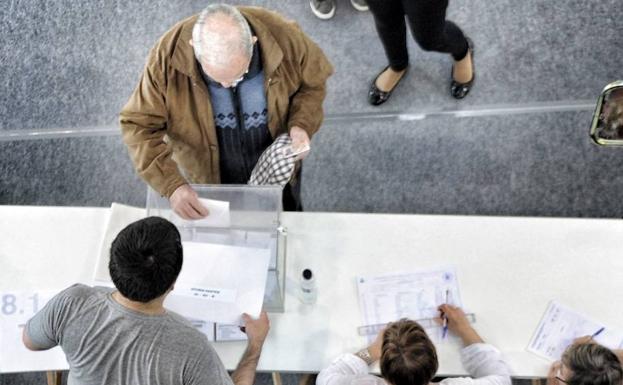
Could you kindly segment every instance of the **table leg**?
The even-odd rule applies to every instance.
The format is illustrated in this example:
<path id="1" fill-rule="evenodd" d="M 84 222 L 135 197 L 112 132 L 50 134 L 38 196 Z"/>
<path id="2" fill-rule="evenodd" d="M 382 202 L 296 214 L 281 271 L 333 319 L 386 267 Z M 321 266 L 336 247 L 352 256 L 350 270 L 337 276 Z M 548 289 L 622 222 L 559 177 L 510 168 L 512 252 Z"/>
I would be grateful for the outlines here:
<path id="1" fill-rule="evenodd" d="M 62 383 L 62 371 L 48 371 L 46 372 L 47 380 L 47 384 L 50 385 L 61 385 Z"/>
<path id="2" fill-rule="evenodd" d="M 281 376 L 279 372 L 272 372 L 272 377 L 273 385 L 282 385 L 282 381 Z"/>
<path id="3" fill-rule="evenodd" d="M 298 384 L 299 385 L 315 385 L 317 374 L 310 373 L 300 374 L 300 378 Z"/>

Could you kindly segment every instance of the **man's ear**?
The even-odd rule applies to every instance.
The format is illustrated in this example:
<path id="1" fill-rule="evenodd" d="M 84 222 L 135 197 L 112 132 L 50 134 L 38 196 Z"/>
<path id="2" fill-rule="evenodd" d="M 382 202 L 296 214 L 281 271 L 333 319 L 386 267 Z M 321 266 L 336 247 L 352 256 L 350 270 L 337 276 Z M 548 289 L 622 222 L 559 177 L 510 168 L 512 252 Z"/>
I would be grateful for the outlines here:
<path id="1" fill-rule="evenodd" d="M 190 39 L 189 42 L 190 45 L 194 47 L 192 39 Z"/>
<path id="2" fill-rule="evenodd" d="M 257 41 L 259 39 L 255 36 L 252 36 L 252 42 L 254 45 Z"/>

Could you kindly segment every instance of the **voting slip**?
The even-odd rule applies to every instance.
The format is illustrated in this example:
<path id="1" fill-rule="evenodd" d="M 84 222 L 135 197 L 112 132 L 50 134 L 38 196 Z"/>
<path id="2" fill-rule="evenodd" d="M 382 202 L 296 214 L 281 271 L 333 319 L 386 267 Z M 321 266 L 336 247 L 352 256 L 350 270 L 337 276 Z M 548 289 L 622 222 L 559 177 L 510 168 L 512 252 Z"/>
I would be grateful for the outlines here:
<path id="1" fill-rule="evenodd" d="M 246 333 L 242 331 L 238 325 L 215 324 L 215 342 L 224 342 L 241 341 L 248 340 Z"/>
<path id="2" fill-rule="evenodd" d="M 595 342 L 612 349 L 619 349 L 623 348 L 623 332 L 594 321 L 570 308 L 555 301 L 550 301 L 544 315 L 541 320 L 528 346 L 527 351 L 552 361 L 559 360 L 567 347 L 572 344 L 574 339 L 585 336 L 591 336 L 603 328 L 603 331 L 592 338 Z"/>
<path id="3" fill-rule="evenodd" d="M 180 314 L 184 317 L 218 323 L 242 325 L 241 314 L 246 313 L 255 318 L 259 317 L 263 302 L 270 256 L 270 249 L 194 242 L 183 242 L 184 258 L 183 266 L 173 290 L 164 302 L 164 307 Z"/>
<path id="4" fill-rule="evenodd" d="M 228 325 L 190 319 L 191 324 L 198 330 L 207 336 L 208 341 L 215 342 L 222 342 L 243 341 L 248 340 L 246 333 L 242 331 L 240 325 Z"/>
<path id="5" fill-rule="evenodd" d="M 177 223 L 189 225 L 190 224 L 195 227 L 204 227 L 227 228 L 231 227 L 230 207 L 230 203 L 226 201 L 215 200 L 203 198 L 198 198 L 199 201 L 209 212 L 208 216 L 195 220 L 186 220 L 180 217 L 174 212 L 175 218 L 174 222 Z"/>
<path id="6" fill-rule="evenodd" d="M 430 320 L 439 316 L 438 306 L 445 303 L 449 303 L 461 307 L 461 302 L 457 277 L 454 268 L 444 268 L 435 270 L 390 274 L 375 276 L 365 276 L 357 277 L 357 285 L 359 296 L 359 304 L 365 326 L 382 325 L 404 318 L 415 320 Z M 433 323 L 422 323 L 430 337 L 436 339 L 441 339 L 441 328 Z M 370 339 L 376 337 L 372 335 Z"/>

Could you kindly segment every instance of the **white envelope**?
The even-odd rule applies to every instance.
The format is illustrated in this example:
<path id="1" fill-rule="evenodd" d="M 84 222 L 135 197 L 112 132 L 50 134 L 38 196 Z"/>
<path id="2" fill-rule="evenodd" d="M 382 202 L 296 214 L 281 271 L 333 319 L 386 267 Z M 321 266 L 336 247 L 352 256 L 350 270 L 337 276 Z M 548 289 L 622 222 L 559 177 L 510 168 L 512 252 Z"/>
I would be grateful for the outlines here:
<path id="1" fill-rule="evenodd" d="M 189 222 L 198 227 L 217 227 L 226 228 L 230 227 L 231 222 L 230 215 L 230 203 L 227 201 L 223 201 L 201 198 L 199 200 L 203 206 L 207 208 L 209 212 L 208 216 L 204 218 L 196 220 L 182 220 L 188 222 Z"/>

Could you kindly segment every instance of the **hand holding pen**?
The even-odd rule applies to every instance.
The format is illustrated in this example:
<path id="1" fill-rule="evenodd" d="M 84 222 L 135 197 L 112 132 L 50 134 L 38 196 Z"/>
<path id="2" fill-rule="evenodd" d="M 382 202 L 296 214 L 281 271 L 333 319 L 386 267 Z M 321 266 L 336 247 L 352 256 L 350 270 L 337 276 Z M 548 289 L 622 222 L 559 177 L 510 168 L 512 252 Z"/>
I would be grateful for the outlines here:
<path id="1" fill-rule="evenodd" d="M 475 343 L 484 342 L 473 328 L 462 309 L 448 304 L 442 304 L 438 309 L 441 313 L 440 318 L 437 319 L 439 323 L 445 328 L 462 339 L 463 342 L 466 346 Z"/>
<path id="2" fill-rule="evenodd" d="M 573 343 L 576 344 L 580 344 L 595 343 L 594 338 L 600 335 L 605 329 L 605 327 L 602 327 L 596 331 L 591 335 L 590 336 L 588 335 L 584 336 L 574 339 Z"/>
<path id="3" fill-rule="evenodd" d="M 446 313 L 442 313 L 443 325 L 442 335 L 442 339 L 445 339 L 447 335 L 448 329 L 448 317 L 444 314 Z M 449 291 L 450 290 L 446 289 L 445 296 L 445 300 L 444 304 L 449 304 Z"/>

